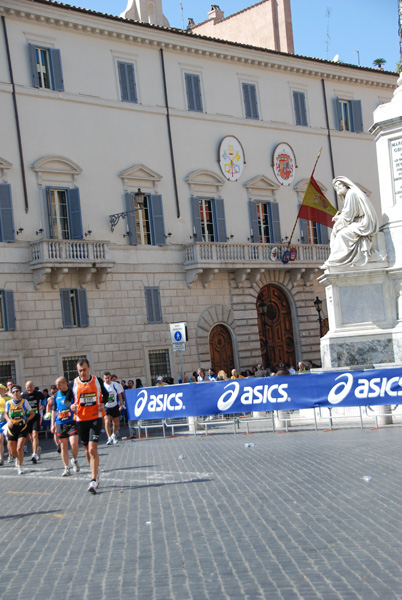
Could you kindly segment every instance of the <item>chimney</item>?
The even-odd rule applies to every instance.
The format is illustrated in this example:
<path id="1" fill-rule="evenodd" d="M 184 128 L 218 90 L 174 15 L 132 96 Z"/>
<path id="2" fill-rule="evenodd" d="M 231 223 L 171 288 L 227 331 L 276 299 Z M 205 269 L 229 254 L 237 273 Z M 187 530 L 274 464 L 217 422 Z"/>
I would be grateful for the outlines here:
<path id="1" fill-rule="evenodd" d="M 220 8 L 218 5 L 211 5 L 211 10 L 208 14 L 208 18 L 211 20 L 212 18 L 215 22 L 224 18 L 224 13 Z"/>

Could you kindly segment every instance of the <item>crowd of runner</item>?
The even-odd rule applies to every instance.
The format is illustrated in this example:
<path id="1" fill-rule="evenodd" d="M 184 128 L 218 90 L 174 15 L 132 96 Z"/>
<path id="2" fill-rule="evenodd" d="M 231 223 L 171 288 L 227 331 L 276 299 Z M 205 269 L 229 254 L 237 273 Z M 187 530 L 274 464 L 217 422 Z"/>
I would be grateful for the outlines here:
<path id="1" fill-rule="evenodd" d="M 41 450 L 39 443 L 39 434 L 43 417 L 48 421 L 64 466 L 62 477 L 71 476 L 71 469 L 75 472 L 81 471 L 78 459 L 78 438 L 83 445 L 85 456 L 90 468 L 91 478 L 88 489 L 92 494 L 96 494 L 100 481 L 99 456 L 97 447 L 101 432 L 105 429 L 107 436 L 107 445 L 117 445 L 117 435 L 121 416 L 125 410 L 124 399 L 124 387 L 118 382 L 112 380 L 112 374 L 107 371 L 103 373 L 102 379 L 91 374 L 88 359 L 80 359 L 77 364 L 77 377 L 69 383 L 65 377 L 58 377 L 49 390 L 40 391 L 31 380 L 25 383 L 25 391 L 11 380 L 0 386 L 0 466 L 4 466 L 5 441 L 7 445 L 8 463 L 14 463 L 19 475 L 24 474 L 23 466 L 24 454 L 29 439 L 32 446 L 31 462 L 36 465 L 40 460 Z M 70 461 L 68 445 L 72 456 Z"/>

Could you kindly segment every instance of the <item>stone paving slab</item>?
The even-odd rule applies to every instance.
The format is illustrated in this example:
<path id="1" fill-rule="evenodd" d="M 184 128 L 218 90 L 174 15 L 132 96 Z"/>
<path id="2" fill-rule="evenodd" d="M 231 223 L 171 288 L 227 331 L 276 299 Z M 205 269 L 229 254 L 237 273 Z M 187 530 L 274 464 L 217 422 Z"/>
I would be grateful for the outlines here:
<path id="1" fill-rule="evenodd" d="M 185 436 L 120 442 L 116 448 L 100 444 L 102 479 L 98 495 L 88 494 L 89 471 L 80 448 L 81 473 L 61 479 L 62 464 L 51 439 L 41 440 L 42 460 L 37 466 L 25 459 L 26 474 L 18 476 L 13 466 L 0 466 L 0 535 L 2 550 L 0 593 L 1 600 L 79 598 L 86 600 L 104 599 L 167 600 L 317 600 L 402 600 L 402 533 L 400 508 L 402 491 L 402 427 L 373 430 L 302 431 L 281 435 L 264 431 L 246 435 L 222 432 L 209 436 Z M 369 482 L 362 480 L 365 475 L 372 476 Z M 247 449 L 245 443 L 257 444 Z"/>

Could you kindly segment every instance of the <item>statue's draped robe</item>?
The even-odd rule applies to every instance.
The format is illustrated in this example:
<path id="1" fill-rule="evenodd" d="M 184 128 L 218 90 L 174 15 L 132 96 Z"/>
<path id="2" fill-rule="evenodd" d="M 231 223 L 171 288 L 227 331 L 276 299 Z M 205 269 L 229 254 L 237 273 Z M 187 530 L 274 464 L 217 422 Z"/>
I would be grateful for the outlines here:
<path id="1" fill-rule="evenodd" d="M 329 257 L 324 266 L 337 266 L 350 265 L 361 266 L 367 263 L 372 253 L 372 237 L 378 230 L 378 219 L 374 208 L 365 194 L 356 186 L 344 177 L 344 182 L 351 187 L 347 190 L 343 210 L 334 217 L 334 225 L 331 236 L 330 243 L 331 252 Z M 343 177 L 338 179 L 342 181 Z"/>

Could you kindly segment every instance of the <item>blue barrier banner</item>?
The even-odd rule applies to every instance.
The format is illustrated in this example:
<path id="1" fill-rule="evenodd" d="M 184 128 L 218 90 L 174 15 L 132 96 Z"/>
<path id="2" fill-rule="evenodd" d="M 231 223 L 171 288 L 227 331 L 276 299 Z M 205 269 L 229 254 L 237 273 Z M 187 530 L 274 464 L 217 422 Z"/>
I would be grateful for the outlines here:
<path id="1" fill-rule="evenodd" d="M 294 410 L 318 407 L 329 407 L 340 406 L 345 407 L 375 405 L 400 404 L 402 397 L 402 373 L 400 368 L 363 371 L 320 373 L 307 373 L 285 376 L 272 376 L 265 378 L 248 378 L 216 382 L 194 383 L 125 390 L 128 416 L 128 420 L 175 418 L 221 414 L 246 413 L 258 411 Z"/>

